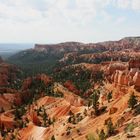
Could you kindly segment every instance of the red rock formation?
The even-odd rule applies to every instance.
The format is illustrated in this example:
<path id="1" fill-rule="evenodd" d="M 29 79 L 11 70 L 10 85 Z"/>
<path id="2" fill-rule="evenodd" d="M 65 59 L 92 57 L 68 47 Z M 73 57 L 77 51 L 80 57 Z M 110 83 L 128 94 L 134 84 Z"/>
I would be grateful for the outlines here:
<path id="1" fill-rule="evenodd" d="M 107 69 L 108 74 L 112 74 L 117 70 L 123 71 L 124 70 L 127 68 L 126 65 L 125 65 L 122 63 L 113 63 L 112 65 L 111 63 Z"/>
<path id="2" fill-rule="evenodd" d="M 46 86 L 50 83 L 52 82 L 52 78 L 48 76 L 45 74 L 41 74 L 37 75 L 38 76 L 34 79 L 40 80 L 44 82 Z"/>
<path id="3" fill-rule="evenodd" d="M 129 62 L 129 69 L 134 68 L 139 68 L 140 70 L 140 59 L 131 59 Z"/>
<path id="4" fill-rule="evenodd" d="M 109 115 L 116 113 L 118 109 L 115 107 L 113 107 L 109 109 Z"/>
<path id="5" fill-rule="evenodd" d="M 10 84 L 10 81 L 14 80 L 15 78 L 16 80 L 16 74 L 18 70 L 15 66 L 9 64 L 2 62 L 4 63 L 0 63 L 0 86 L 6 86 Z"/>
<path id="6" fill-rule="evenodd" d="M 30 77 L 26 79 L 25 79 L 22 85 L 22 90 L 27 90 L 31 84 L 32 82 L 32 78 Z"/>
<path id="7" fill-rule="evenodd" d="M 140 92 L 140 71 L 138 72 L 136 72 L 135 76 L 133 78 L 134 84 L 134 88 L 138 91 Z"/>
<path id="8" fill-rule="evenodd" d="M 40 121 L 38 117 L 37 113 L 32 111 L 30 114 L 31 119 L 34 124 L 36 125 L 40 125 Z"/>
<path id="9" fill-rule="evenodd" d="M 110 63 L 110 64 L 107 68 L 105 72 L 106 77 L 107 79 L 110 83 L 115 80 L 117 84 L 118 81 L 116 81 L 117 79 L 116 80 L 117 77 L 115 76 L 118 76 L 118 72 L 117 74 L 116 71 L 122 71 L 126 70 L 127 66 L 124 64 L 120 62 L 115 62 L 117 63 L 114 62 Z"/>
<path id="10" fill-rule="evenodd" d="M 140 70 L 139 72 L 140 61 L 138 60 L 133 60 L 129 61 L 129 66 L 130 70 L 126 70 L 126 67 L 123 71 L 123 66 L 121 70 L 119 70 L 117 69 L 114 73 L 113 72 L 113 71 L 111 72 L 110 70 L 111 79 L 111 80 L 114 84 L 114 86 L 119 88 L 120 91 L 125 92 L 127 91 L 128 86 L 133 86 L 134 84 L 134 88 L 138 91 L 140 91 Z M 111 74 L 112 72 L 113 74 L 112 75 Z M 108 69 L 109 71 L 109 68 Z"/>
<path id="11" fill-rule="evenodd" d="M 72 81 L 66 81 L 64 84 L 65 87 L 70 91 L 78 95 L 80 94 L 80 91 L 77 90 L 75 86 L 76 85 L 73 85 Z"/>
<path id="12" fill-rule="evenodd" d="M 120 71 L 119 73 L 118 80 L 118 84 L 121 86 L 128 86 L 129 77 L 128 76 L 126 72 L 124 72 Z"/>
<path id="13" fill-rule="evenodd" d="M 44 74 L 38 74 L 37 76 L 33 77 L 34 78 L 28 77 L 28 78 L 24 80 L 22 87 L 22 90 L 27 90 L 30 86 L 31 85 L 33 80 L 39 80 L 44 82 L 46 86 L 50 83 L 52 82 L 52 78 Z"/>

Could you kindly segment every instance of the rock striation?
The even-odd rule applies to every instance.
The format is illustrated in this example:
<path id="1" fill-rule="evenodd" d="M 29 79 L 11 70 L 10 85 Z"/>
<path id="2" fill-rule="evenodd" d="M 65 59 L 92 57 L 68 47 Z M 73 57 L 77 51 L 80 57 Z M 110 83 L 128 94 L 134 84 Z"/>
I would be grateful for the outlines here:
<path id="1" fill-rule="evenodd" d="M 140 60 L 136 59 L 132 59 L 134 60 L 130 60 L 128 63 L 128 67 L 126 70 L 126 67 L 123 71 L 123 66 L 121 70 L 120 67 L 115 67 L 117 68 L 113 71 L 115 72 L 111 71 L 112 72 L 108 71 L 110 72 L 111 75 L 112 73 L 111 80 L 113 84 L 114 82 L 114 86 L 119 88 L 121 91 L 125 91 L 123 90 L 130 86 L 134 86 L 135 90 L 140 91 L 140 68 L 139 70 L 140 66 Z M 109 70 L 110 70 L 110 65 L 108 69 Z"/>

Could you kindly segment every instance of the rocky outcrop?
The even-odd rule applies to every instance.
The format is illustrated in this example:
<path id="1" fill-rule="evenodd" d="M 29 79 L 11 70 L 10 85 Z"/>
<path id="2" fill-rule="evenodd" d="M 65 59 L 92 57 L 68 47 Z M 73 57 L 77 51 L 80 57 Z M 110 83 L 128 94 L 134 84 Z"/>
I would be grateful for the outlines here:
<path id="1" fill-rule="evenodd" d="M 72 81 L 69 80 L 65 82 L 64 85 L 68 90 L 78 95 L 80 95 L 80 91 L 78 91 L 74 84 L 73 85 Z"/>
<path id="2" fill-rule="evenodd" d="M 18 71 L 18 70 L 15 66 L 2 62 L 4 63 L 0 63 L 0 86 L 8 86 L 12 80 L 13 81 L 15 78 L 16 80 L 16 74 Z"/>
<path id="3" fill-rule="evenodd" d="M 116 62 L 111 62 L 108 67 L 107 67 L 105 71 L 106 79 L 111 83 L 113 81 L 115 82 L 113 83 L 118 83 L 118 77 L 120 72 L 126 70 L 127 68 L 126 64 L 120 63 L 122 62 L 118 62 L 114 63 Z"/>
<path id="4" fill-rule="evenodd" d="M 118 85 L 123 86 L 128 86 L 129 81 L 129 77 L 125 71 L 119 71 L 118 80 Z"/>
<path id="5" fill-rule="evenodd" d="M 46 86 L 50 83 L 52 82 L 52 78 L 48 76 L 45 74 L 39 74 L 36 76 L 31 78 L 31 77 L 26 78 L 23 83 L 22 86 L 22 90 L 27 90 L 31 85 L 33 81 L 40 81 L 44 82 L 44 83 Z"/>
<path id="6" fill-rule="evenodd" d="M 113 107 L 109 109 L 109 115 L 116 113 L 118 109 L 115 107 Z"/>
<path id="7" fill-rule="evenodd" d="M 65 100 L 69 102 L 70 104 L 70 105 L 78 107 L 83 105 L 84 103 L 83 99 L 78 96 L 79 95 L 73 94 L 74 93 L 70 91 L 61 85 L 57 83 L 55 83 L 54 89 L 54 93 L 56 91 L 63 94 Z"/>
<path id="8" fill-rule="evenodd" d="M 138 91 L 140 92 L 140 70 L 138 73 L 137 71 L 133 78 L 134 84 L 134 88 Z"/>
<path id="9" fill-rule="evenodd" d="M 122 69 L 119 68 L 121 67 L 116 67 L 116 71 L 115 69 L 114 72 L 109 69 L 110 67 L 108 69 L 110 73 L 109 73 L 111 76 L 111 80 L 114 84 L 114 86 L 119 88 L 120 90 L 124 92 L 128 90 L 125 89 L 128 89 L 126 88 L 130 86 L 134 86 L 134 88 L 138 91 L 140 91 L 140 72 L 139 68 L 140 64 L 140 61 L 136 60 L 132 60 L 128 62 L 128 66 L 129 69 L 128 70 L 126 66 L 127 66 L 127 65 L 126 65 L 122 67 Z M 124 71 L 123 69 L 124 67 Z"/>
<path id="10" fill-rule="evenodd" d="M 35 79 L 39 80 L 44 82 L 46 86 L 50 83 L 52 82 L 52 78 L 45 74 L 41 74 L 37 75 L 37 77 Z"/>
<path id="11" fill-rule="evenodd" d="M 32 82 L 32 78 L 30 77 L 24 80 L 22 86 L 22 90 L 27 90 L 30 86 Z"/>
<path id="12" fill-rule="evenodd" d="M 118 63 L 114 63 L 110 64 L 108 68 L 107 69 L 108 74 L 112 74 L 117 70 L 123 71 L 126 70 L 127 66 L 124 64 L 120 62 L 116 62 Z"/>

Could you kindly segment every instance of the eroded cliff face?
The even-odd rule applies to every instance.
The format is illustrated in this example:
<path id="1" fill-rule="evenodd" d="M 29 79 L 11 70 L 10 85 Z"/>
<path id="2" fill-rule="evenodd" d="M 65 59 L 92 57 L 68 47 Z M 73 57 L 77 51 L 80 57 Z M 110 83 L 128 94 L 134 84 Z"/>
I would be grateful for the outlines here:
<path id="1" fill-rule="evenodd" d="M 124 90 L 128 88 L 126 87 L 133 86 L 134 86 L 135 90 L 140 91 L 140 68 L 139 70 L 140 64 L 140 60 L 136 60 L 138 59 L 134 60 L 130 60 L 127 65 L 123 65 L 123 63 L 121 64 L 117 67 L 114 67 L 116 68 L 112 70 L 112 68 L 110 71 L 110 67 L 113 67 L 113 65 L 109 66 L 107 70 L 108 72 L 111 76 L 111 82 L 115 84 L 113 85 L 121 90 L 119 91 L 126 91 Z"/>
<path id="2" fill-rule="evenodd" d="M 139 71 L 137 72 L 136 72 L 133 78 L 134 86 L 135 89 L 140 92 L 140 71 Z"/>
<path id="3" fill-rule="evenodd" d="M 105 74 L 106 78 L 110 83 L 115 82 L 113 83 L 118 83 L 118 79 L 119 75 L 121 72 L 126 70 L 127 68 L 127 64 L 126 63 L 118 62 L 110 62 L 110 63 L 105 70 Z"/>

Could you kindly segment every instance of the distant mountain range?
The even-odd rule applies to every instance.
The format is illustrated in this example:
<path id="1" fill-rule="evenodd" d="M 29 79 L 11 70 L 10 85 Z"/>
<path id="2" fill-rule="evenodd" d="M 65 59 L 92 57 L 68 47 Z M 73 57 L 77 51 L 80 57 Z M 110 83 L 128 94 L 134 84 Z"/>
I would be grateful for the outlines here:
<path id="1" fill-rule="evenodd" d="M 128 61 L 132 58 L 135 53 L 140 51 L 140 37 L 127 37 L 117 41 L 110 41 L 95 43 L 86 43 L 88 44 L 77 42 L 67 42 L 56 44 L 35 44 L 34 48 L 32 47 L 29 49 L 22 50 L 8 58 L 9 63 L 12 63 L 28 69 L 27 71 L 31 71 L 29 69 L 34 67 L 35 70 L 39 70 L 41 72 L 48 72 L 48 71 L 52 72 L 52 67 L 57 65 L 58 66 L 62 65 L 65 66 L 71 64 L 76 64 L 80 62 L 87 63 L 93 63 L 98 64 L 102 62 L 103 61 L 111 61 L 111 59 L 115 60 Z"/>
<path id="2" fill-rule="evenodd" d="M 79 55 L 83 54 L 100 53 L 110 51 L 122 51 L 127 49 L 140 50 L 140 37 L 127 37 L 117 41 L 109 41 L 97 43 L 90 43 L 86 44 L 77 42 L 67 42 L 56 44 L 35 44 L 35 47 L 30 49 L 25 50 L 21 47 L 23 51 L 21 51 L 10 58 L 11 59 L 15 61 L 25 62 L 25 59 L 29 59 L 26 62 L 37 61 L 52 59 L 52 57 L 57 57 L 57 59 L 64 57 L 66 54 L 71 53 L 78 53 Z"/>
<path id="3" fill-rule="evenodd" d="M 18 52 L 26 49 L 34 47 L 33 46 L 33 44 L 24 44 L 10 43 L 12 44 L 8 43 L 1 43 L 0 46 L 0 56 L 4 57 L 2 58 L 7 58 L 12 55 L 13 55 Z"/>

